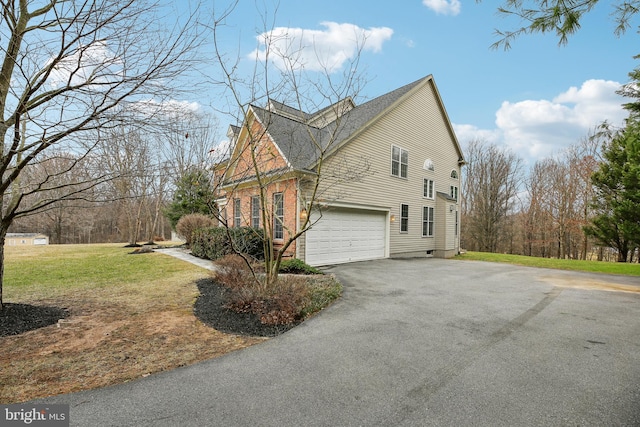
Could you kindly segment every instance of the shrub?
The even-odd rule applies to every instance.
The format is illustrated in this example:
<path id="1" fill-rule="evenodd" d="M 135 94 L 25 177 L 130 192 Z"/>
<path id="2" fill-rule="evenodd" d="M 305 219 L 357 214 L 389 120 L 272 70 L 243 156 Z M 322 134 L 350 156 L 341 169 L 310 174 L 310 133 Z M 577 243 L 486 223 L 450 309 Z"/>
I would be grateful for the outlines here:
<path id="1" fill-rule="evenodd" d="M 319 311 L 327 307 L 342 295 L 342 285 L 332 276 L 325 276 L 318 280 L 314 281 L 310 288 L 310 301 L 303 309 L 301 313 L 302 318 L 306 318 Z"/>
<path id="2" fill-rule="evenodd" d="M 247 255 L 255 259 L 264 259 L 263 238 L 263 230 L 246 227 L 232 228 L 216 227 L 210 227 L 196 230 L 193 236 L 191 247 L 191 251 L 195 256 L 213 260 L 217 260 L 227 255 L 239 252 Z M 236 248 L 235 252 L 232 248 Z"/>
<path id="3" fill-rule="evenodd" d="M 342 286 L 332 277 L 280 276 L 277 282 L 269 287 L 265 287 L 253 277 L 245 259 L 238 255 L 233 254 L 225 256 L 216 262 L 219 268 L 215 275 L 216 281 L 231 291 L 226 307 L 240 313 L 251 313 L 257 315 L 262 324 L 275 325 L 283 325 L 298 322 L 327 306 L 342 294 Z"/>
<path id="4" fill-rule="evenodd" d="M 181 237 L 185 239 L 187 246 L 191 246 L 192 241 L 194 233 L 197 229 L 210 227 L 215 223 L 212 219 L 202 214 L 190 214 L 182 217 L 177 223 L 176 227 L 176 231 Z"/>
<path id="5" fill-rule="evenodd" d="M 235 254 L 231 254 L 223 257 L 216 262 L 218 269 L 213 275 L 217 282 L 226 287 L 235 293 L 244 294 L 243 298 L 247 298 L 251 299 L 255 293 L 253 289 L 257 288 L 255 280 L 248 266 L 246 261 L 242 256 Z"/>
<path id="6" fill-rule="evenodd" d="M 309 303 L 310 299 L 308 286 L 305 279 L 300 277 L 287 277 L 281 276 L 272 288 L 266 290 L 263 306 L 255 314 L 259 315 L 261 323 L 271 325 L 279 325 L 290 324 L 298 321 L 303 320 L 302 312 Z"/>
<path id="7" fill-rule="evenodd" d="M 323 274 L 321 271 L 305 263 L 299 259 L 292 259 L 282 260 L 279 268 L 279 272 L 289 274 L 303 274 L 307 275 L 316 274 Z"/>

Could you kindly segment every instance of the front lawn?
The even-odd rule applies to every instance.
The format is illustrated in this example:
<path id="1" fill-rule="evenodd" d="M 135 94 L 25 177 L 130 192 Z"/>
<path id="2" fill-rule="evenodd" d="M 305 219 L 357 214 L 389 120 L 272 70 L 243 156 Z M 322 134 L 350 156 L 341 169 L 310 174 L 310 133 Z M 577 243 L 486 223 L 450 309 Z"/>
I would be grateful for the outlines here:
<path id="1" fill-rule="evenodd" d="M 16 335 L 0 336 L 0 404 L 14 403 L 46 396 L 115 384 L 221 355 L 263 341 L 262 338 L 223 333 L 209 327 L 194 316 L 193 305 L 199 294 L 197 282 L 210 277 L 210 272 L 160 253 L 130 254 L 132 248 L 123 248 L 122 244 L 99 244 L 95 245 L 56 245 L 32 247 L 6 247 L 4 303 L 64 308 L 69 315 L 54 325 Z"/>

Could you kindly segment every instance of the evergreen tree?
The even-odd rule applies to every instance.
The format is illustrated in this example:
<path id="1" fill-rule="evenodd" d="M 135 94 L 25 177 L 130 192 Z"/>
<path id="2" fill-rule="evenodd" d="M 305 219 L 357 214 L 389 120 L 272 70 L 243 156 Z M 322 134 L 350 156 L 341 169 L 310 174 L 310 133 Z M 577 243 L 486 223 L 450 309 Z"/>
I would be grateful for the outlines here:
<path id="1" fill-rule="evenodd" d="M 594 207 L 598 213 L 591 225 L 585 228 L 585 232 L 595 238 L 600 244 L 616 248 L 618 252 L 618 262 L 627 262 L 629 252 L 640 246 L 640 120 L 632 113 L 624 129 L 614 135 L 610 141 L 603 149 L 603 160 L 599 169 L 593 174 L 592 179 L 596 195 L 594 202 Z"/>
<path id="2" fill-rule="evenodd" d="M 178 181 L 176 190 L 174 194 L 173 201 L 164 211 L 165 215 L 169 220 L 173 229 L 183 216 L 188 214 L 199 213 L 204 215 L 211 216 L 216 212 L 215 195 L 211 179 L 209 173 L 204 170 L 194 170 L 187 173 Z"/>

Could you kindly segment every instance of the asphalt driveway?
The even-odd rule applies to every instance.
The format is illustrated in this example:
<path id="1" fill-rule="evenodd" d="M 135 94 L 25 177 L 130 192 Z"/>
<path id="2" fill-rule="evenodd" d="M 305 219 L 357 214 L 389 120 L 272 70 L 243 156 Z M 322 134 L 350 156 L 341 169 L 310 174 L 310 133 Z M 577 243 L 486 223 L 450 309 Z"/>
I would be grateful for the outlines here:
<path id="1" fill-rule="evenodd" d="M 118 386 L 46 399 L 47 403 L 70 403 L 71 425 L 96 426 L 286 426 L 290 425 L 355 426 L 640 426 L 640 292 L 640 279 L 564 272 L 486 263 L 436 259 L 371 261 L 330 267 L 328 271 L 337 275 L 345 287 L 344 297 L 326 311 L 283 335 L 256 346 L 206 362 Z"/>

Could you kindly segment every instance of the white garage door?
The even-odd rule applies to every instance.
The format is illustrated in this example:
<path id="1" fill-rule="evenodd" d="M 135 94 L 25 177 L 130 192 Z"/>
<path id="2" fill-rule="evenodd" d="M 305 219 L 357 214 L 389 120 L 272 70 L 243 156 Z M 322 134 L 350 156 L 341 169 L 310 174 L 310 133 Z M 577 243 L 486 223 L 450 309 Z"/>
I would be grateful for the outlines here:
<path id="1" fill-rule="evenodd" d="M 306 233 L 306 251 L 305 258 L 307 263 L 314 266 L 382 258 L 385 256 L 386 238 L 386 212 L 355 209 L 327 209 L 322 211 L 322 218 Z"/>

